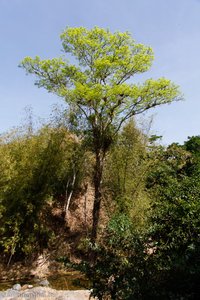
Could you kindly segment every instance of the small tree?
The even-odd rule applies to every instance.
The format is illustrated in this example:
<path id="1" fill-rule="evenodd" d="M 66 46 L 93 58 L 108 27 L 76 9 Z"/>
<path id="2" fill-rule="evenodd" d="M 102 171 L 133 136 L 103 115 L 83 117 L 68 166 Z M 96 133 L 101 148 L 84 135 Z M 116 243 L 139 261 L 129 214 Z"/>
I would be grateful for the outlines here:
<path id="1" fill-rule="evenodd" d="M 114 145 L 110 150 L 109 154 L 107 157 L 104 169 L 103 186 L 105 195 L 112 198 L 115 205 L 115 211 L 119 212 L 131 217 L 133 220 L 135 226 L 143 226 L 147 216 L 146 211 L 149 204 L 149 200 L 145 188 L 146 179 L 149 172 L 149 168 L 151 168 L 152 160 L 149 159 L 149 153 L 147 150 L 147 146 L 148 136 L 136 127 L 134 120 L 131 119 L 123 128 L 118 136 Z M 109 206 L 113 214 L 113 206 Z"/>
<path id="2" fill-rule="evenodd" d="M 97 236 L 97 232 L 102 194 L 101 189 L 102 176 L 105 157 L 114 138 L 124 122 L 134 115 L 139 114 L 153 107 L 177 100 L 179 95 L 178 88 L 169 80 L 162 78 L 156 80 L 150 79 L 141 84 L 126 82 L 135 75 L 147 71 L 151 66 L 153 59 L 153 53 L 151 48 L 141 44 L 137 44 L 127 32 L 123 33 L 119 32 L 112 33 L 108 30 L 106 30 L 96 27 L 90 30 L 80 26 L 80 28 L 67 28 L 61 35 L 62 44 L 65 53 L 69 54 L 75 58 L 78 64 L 70 64 L 63 57 L 51 59 L 42 60 L 37 56 L 34 58 L 26 57 L 22 62 L 20 66 L 24 68 L 28 73 L 35 74 L 38 79 L 35 84 L 61 97 L 67 102 L 74 124 L 81 129 L 82 134 L 89 142 L 91 148 L 95 155 L 95 162 L 93 178 L 95 191 L 93 213 L 92 239 L 95 240 Z"/>

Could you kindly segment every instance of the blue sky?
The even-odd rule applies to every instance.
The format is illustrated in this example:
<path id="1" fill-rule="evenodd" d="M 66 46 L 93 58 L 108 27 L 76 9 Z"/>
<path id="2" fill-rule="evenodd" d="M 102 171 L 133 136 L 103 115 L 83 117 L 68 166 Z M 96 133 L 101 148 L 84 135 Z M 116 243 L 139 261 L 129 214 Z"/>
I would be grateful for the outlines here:
<path id="1" fill-rule="evenodd" d="M 1 43 L 0 68 L 0 132 L 4 132 L 17 125 L 22 121 L 25 107 L 31 106 L 34 114 L 39 117 L 48 117 L 54 103 L 62 103 L 62 100 L 34 86 L 34 77 L 25 75 L 25 71 L 17 67 L 24 56 L 33 56 L 38 55 L 44 58 L 51 58 L 61 55 L 61 45 L 59 36 L 66 26 L 76 27 L 81 26 L 89 28 L 96 26 L 108 28 L 112 31 L 129 31 L 137 42 L 152 46 L 155 54 L 155 60 L 152 68 L 143 76 L 138 76 L 138 81 L 149 78 L 167 77 L 179 85 L 184 96 L 184 101 L 160 107 L 150 112 L 155 116 L 152 128 L 153 132 L 159 135 L 163 135 L 163 144 L 175 142 L 182 143 L 189 136 L 200 134 L 200 49 L 200 0 L 194 0 L 94 0 L 0 0 L 0 39 Z"/>

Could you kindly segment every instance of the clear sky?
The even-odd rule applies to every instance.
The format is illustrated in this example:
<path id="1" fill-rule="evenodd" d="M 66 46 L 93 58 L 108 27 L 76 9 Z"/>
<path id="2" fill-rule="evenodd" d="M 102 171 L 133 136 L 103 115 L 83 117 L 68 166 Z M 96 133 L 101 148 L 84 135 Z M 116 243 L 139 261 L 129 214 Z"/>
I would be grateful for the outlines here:
<path id="1" fill-rule="evenodd" d="M 170 79 L 179 85 L 184 96 L 184 101 L 161 107 L 151 111 L 154 116 L 153 132 L 159 135 L 163 135 L 163 140 L 165 144 L 176 142 L 182 143 L 189 136 L 200 134 L 200 13 L 200 0 L 95 0 L 0 0 L 0 40 L 1 44 L 0 67 L 0 132 L 4 132 L 20 123 L 23 117 L 25 107 L 31 106 L 35 115 L 41 117 L 48 117 L 54 103 L 62 103 L 62 100 L 34 86 L 34 76 L 25 76 L 25 71 L 17 67 L 24 56 L 33 56 L 38 55 L 42 58 L 53 58 L 62 54 L 59 36 L 66 26 L 76 27 L 81 26 L 89 28 L 96 26 L 108 28 L 112 31 L 129 31 L 136 41 L 150 46 L 154 49 L 155 59 L 153 66 L 142 78 L 138 76 L 138 81 L 145 78 L 154 78 L 165 77 Z"/>

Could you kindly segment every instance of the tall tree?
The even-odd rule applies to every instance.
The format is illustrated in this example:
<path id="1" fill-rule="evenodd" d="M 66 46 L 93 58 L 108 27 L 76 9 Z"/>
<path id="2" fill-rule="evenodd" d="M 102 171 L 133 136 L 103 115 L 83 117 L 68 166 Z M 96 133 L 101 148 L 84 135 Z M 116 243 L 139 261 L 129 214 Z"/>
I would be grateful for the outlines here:
<path id="1" fill-rule="evenodd" d="M 169 103 L 179 98 L 179 94 L 178 87 L 169 80 L 164 78 L 156 80 L 150 79 L 141 84 L 132 83 L 128 80 L 135 75 L 147 71 L 151 66 L 153 59 L 153 52 L 151 48 L 135 42 L 129 33 L 124 33 L 118 32 L 112 33 L 108 30 L 103 29 L 96 27 L 90 30 L 80 26 L 80 28 L 68 28 L 61 34 L 61 38 L 64 51 L 70 58 L 75 57 L 74 64 L 70 64 L 64 57 L 42 60 L 37 56 L 34 58 L 27 57 L 22 61 L 20 66 L 24 68 L 27 72 L 37 76 L 36 84 L 61 97 L 65 100 L 69 107 L 73 121 L 82 132 L 84 137 L 88 139 L 91 148 L 95 155 L 95 162 L 93 179 L 95 191 L 94 201 L 93 216 L 92 239 L 95 240 L 97 236 L 97 232 L 102 194 L 101 187 L 103 169 L 104 165 L 105 157 L 114 138 L 124 122 L 134 115 L 139 114 L 151 108 L 162 104 Z"/>

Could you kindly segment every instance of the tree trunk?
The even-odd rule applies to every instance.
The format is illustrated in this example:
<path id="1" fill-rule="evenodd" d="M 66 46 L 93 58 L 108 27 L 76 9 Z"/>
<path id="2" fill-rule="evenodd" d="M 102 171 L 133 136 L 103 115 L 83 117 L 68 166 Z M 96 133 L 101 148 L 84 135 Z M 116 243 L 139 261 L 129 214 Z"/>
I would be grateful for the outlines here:
<path id="1" fill-rule="evenodd" d="M 73 176 L 71 186 L 71 190 L 69 196 L 68 193 L 69 182 L 70 184 L 69 179 L 66 186 L 66 193 L 65 198 L 64 209 L 65 219 L 67 220 L 69 208 L 70 202 L 74 191 L 74 187 L 76 179 L 76 175 L 75 168 L 73 168 Z"/>
<path id="2" fill-rule="evenodd" d="M 84 219 L 85 227 L 87 230 L 87 195 L 88 187 L 88 183 L 85 183 L 84 186 Z"/>
<path id="3" fill-rule="evenodd" d="M 99 222 L 100 213 L 102 194 L 101 188 L 102 182 L 102 177 L 104 160 L 105 154 L 100 151 L 97 151 L 96 154 L 96 158 L 94 170 L 94 174 L 93 178 L 94 184 L 95 193 L 94 197 L 93 216 L 93 223 L 92 228 L 91 239 L 93 243 L 96 241 L 98 228 Z"/>

